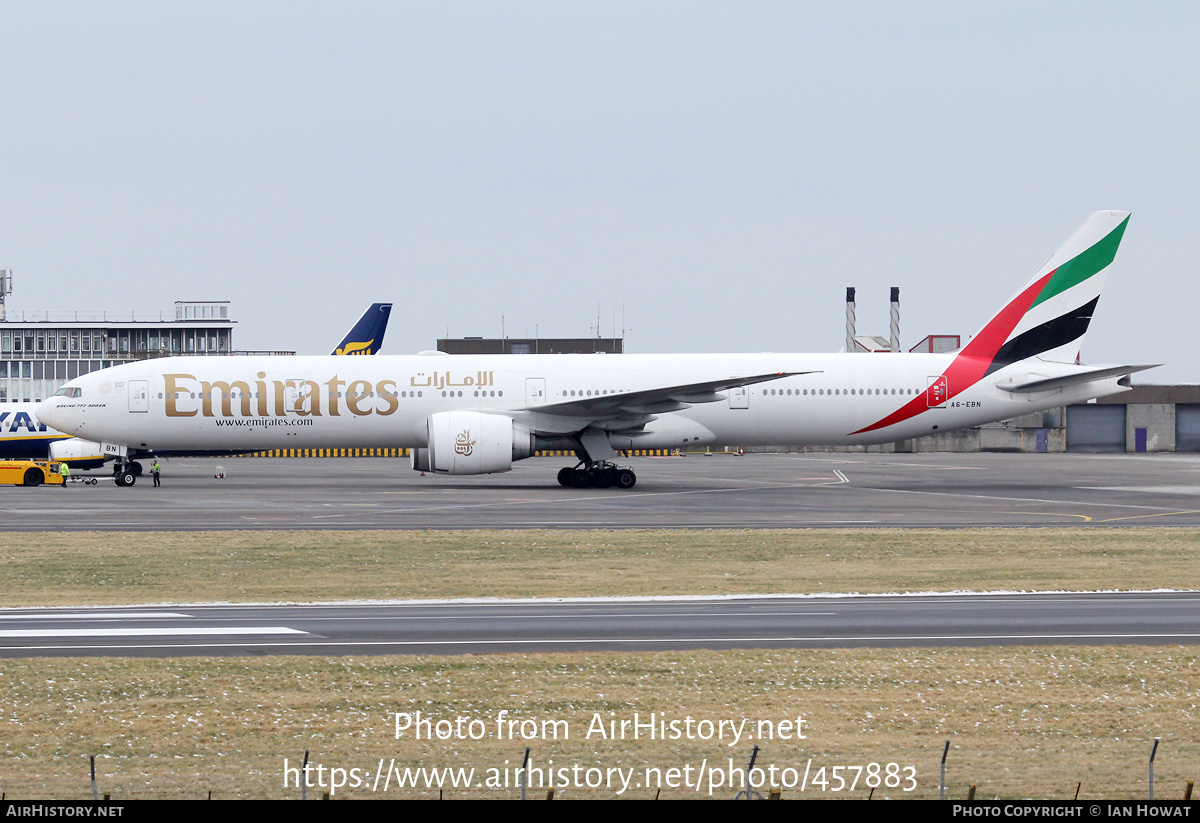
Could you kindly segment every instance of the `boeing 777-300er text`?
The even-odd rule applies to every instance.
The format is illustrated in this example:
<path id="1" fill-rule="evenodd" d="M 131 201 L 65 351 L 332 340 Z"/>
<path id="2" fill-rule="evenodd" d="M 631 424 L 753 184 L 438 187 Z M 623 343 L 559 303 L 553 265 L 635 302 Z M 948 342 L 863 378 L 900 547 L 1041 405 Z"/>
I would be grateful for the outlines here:
<path id="1" fill-rule="evenodd" d="M 983 424 L 1128 390 L 1130 374 L 1148 366 L 1079 366 L 1078 351 L 1130 215 L 1104 210 L 1093 214 L 1028 282 L 958 351 L 944 354 L 897 354 L 504 355 L 448 356 L 437 353 L 352 359 L 321 357 L 172 358 L 118 366 L 72 380 L 36 410 L 37 416 L 56 428 L 96 442 L 122 466 L 135 451 L 245 451 L 281 448 L 402 447 L 410 449 L 412 469 L 457 475 L 497 473 L 543 449 L 572 449 L 580 462 L 558 472 L 562 485 L 632 488 L 637 480 L 630 468 L 618 466 L 618 450 L 733 445 L 883 443 Z"/>
<path id="2" fill-rule="evenodd" d="M 51 429 L 43 422 L 35 418 L 32 403 L 4 402 L 0 404 L 0 459 L 53 459 L 69 463 L 73 468 L 82 469 L 97 468 L 106 461 L 100 450 L 100 444 L 79 439 L 65 433 Z M 391 310 L 392 303 L 373 303 L 334 349 L 333 355 L 372 355 L 378 352 L 382 344 Z M 140 467 L 130 463 L 129 468 L 140 474 Z M 140 455 L 136 451 L 130 458 Z"/>

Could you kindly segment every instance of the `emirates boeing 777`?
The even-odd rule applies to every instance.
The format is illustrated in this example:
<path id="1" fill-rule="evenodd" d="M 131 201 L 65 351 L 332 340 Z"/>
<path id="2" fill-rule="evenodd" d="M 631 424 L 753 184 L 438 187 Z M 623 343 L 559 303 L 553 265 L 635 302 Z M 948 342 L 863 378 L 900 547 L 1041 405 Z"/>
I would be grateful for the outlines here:
<path id="1" fill-rule="evenodd" d="M 569 449 L 579 460 L 558 473 L 562 485 L 632 488 L 637 479 L 622 463 L 618 451 L 715 445 L 855 445 L 895 441 L 992 422 L 1128 390 L 1130 374 L 1148 365 L 1079 366 L 1080 346 L 1129 218 L 1126 212 L 1104 211 L 1093 214 L 1019 291 L 958 351 L 942 354 L 805 354 L 533 355 L 317 357 L 169 358 L 119 366 L 74 379 L 36 409 L 37 417 L 53 427 L 101 445 L 103 453 L 116 459 L 119 484 L 132 482 L 128 455 L 158 451 L 244 451 L 290 448 L 399 447 L 410 449 L 412 469 L 456 475 L 503 473 L 538 450 Z"/>

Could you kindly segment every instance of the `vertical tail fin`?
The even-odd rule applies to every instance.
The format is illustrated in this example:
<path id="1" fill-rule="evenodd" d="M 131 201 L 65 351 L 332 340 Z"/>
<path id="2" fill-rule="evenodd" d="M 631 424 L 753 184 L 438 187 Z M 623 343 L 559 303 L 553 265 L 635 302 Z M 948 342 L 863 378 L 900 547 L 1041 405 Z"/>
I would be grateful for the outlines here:
<path id="1" fill-rule="evenodd" d="M 1130 216 L 1129 212 L 1101 211 L 1091 215 L 1018 292 L 963 348 L 962 354 L 975 360 L 988 360 L 986 374 L 1031 357 L 1060 362 L 1075 362 L 1104 283 L 1107 268 L 1114 258 Z"/>
<path id="2" fill-rule="evenodd" d="M 926 391 L 883 419 L 854 433 L 870 432 L 909 419 L 963 392 L 988 375 L 1011 364 L 1034 357 L 1057 362 L 1075 362 L 1104 282 L 1105 270 L 1113 260 L 1130 216 L 1128 212 L 1102 211 L 1093 214 L 1004 306 L 956 355 L 939 380 Z"/>
<path id="3" fill-rule="evenodd" d="M 352 328 L 331 354 L 335 355 L 372 355 L 378 352 L 381 347 L 392 307 L 392 303 L 375 303 L 366 311 L 362 317 Z"/>

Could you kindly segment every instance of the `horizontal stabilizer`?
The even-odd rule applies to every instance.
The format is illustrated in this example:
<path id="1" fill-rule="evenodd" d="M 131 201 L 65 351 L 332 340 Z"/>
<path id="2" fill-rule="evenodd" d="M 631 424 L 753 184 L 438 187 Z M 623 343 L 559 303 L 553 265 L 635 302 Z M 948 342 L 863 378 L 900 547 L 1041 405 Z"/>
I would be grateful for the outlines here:
<path id="1" fill-rule="evenodd" d="M 1111 367 L 1103 367 L 1062 376 L 1032 379 L 1034 375 L 1025 375 L 998 383 L 996 388 L 1015 393 L 1026 393 L 1048 391 L 1120 376 L 1129 375 L 1136 372 L 1154 368 L 1162 364 L 1145 364 Z"/>

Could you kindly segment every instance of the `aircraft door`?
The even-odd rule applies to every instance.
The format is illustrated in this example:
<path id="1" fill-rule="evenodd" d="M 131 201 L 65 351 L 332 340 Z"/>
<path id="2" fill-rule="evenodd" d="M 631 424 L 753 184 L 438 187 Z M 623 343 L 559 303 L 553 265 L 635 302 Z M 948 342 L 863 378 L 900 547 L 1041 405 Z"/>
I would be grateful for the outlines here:
<path id="1" fill-rule="evenodd" d="M 546 403 L 546 390 L 544 378 L 526 378 L 526 405 L 540 405 Z"/>
<path id="2" fill-rule="evenodd" d="M 928 377 L 928 385 L 927 404 L 929 408 L 944 408 L 948 395 L 948 384 L 947 375 L 941 375 Z"/>
<path id="3" fill-rule="evenodd" d="M 128 405 L 130 413 L 147 413 L 149 400 L 148 380 L 131 380 L 128 384 Z"/>
<path id="4" fill-rule="evenodd" d="M 749 397 L 749 391 L 747 386 L 741 386 L 730 389 L 728 395 L 730 409 L 748 409 Z"/>
<path id="5" fill-rule="evenodd" d="M 284 398 L 285 410 L 286 414 L 295 414 L 311 409 L 316 398 L 311 397 L 312 391 L 312 382 L 302 378 L 285 380 Z"/>

